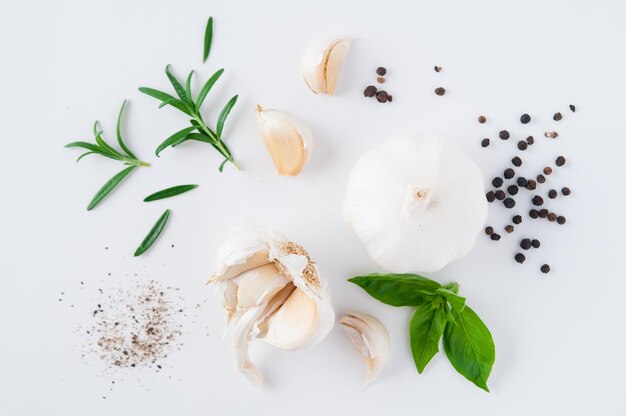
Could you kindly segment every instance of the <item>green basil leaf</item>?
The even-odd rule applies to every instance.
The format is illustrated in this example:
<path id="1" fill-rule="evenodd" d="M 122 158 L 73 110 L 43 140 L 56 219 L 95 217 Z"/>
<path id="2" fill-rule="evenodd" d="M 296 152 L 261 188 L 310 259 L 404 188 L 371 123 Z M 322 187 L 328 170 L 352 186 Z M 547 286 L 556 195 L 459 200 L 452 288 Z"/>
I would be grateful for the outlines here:
<path id="1" fill-rule="evenodd" d="M 430 300 L 435 295 L 435 291 L 442 286 L 439 283 L 419 275 L 413 274 L 371 274 L 367 275 L 354 277 L 347 280 L 365 289 L 372 297 L 386 304 L 394 306 L 419 306 Z"/>
<path id="2" fill-rule="evenodd" d="M 121 122 L 123 114 L 127 101 L 128 100 L 124 100 L 124 101 L 118 115 L 116 126 L 116 134 L 118 142 L 120 147 L 129 157 L 133 159 L 138 159 L 133 153 L 126 145 L 123 140 L 121 133 Z"/>
<path id="3" fill-rule="evenodd" d="M 92 199 L 88 205 L 87 210 L 91 210 L 97 206 L 120 182 L 138 166 L 130 166 L 115 175 L 100 188 L 96 194 Z"/>
<path id="4" fill-rule="evenodd" d="M 410 322 L 410 339 L 413 358 L 418 371 L 421 374 L 434 355 L 439 351 L 439 342 L 446 326 L 447 319 L 445 310 L 441 307 L 434 307 L 430 304 L 426 303 L 417 308 Z"/>
<path id="5" fill-rule="evenodd" d="M 194 125 L 181 130 L 175 133 L 162 142 L 158 147 L 155 152 L 157 157 L 158 157 L 161 151 L 170 146 L 178 142 L 188 134 L 197 129 Z"/>
<path id="6" fill-rule="evenodd" d="M 209 55 L 211 47 L 213 34 L 213 21 L 212 17 L 209 17 L 206 27 L 205 32 L 204 38 L 203 59 L 203 63 L 205 63 Z"/>
<path id="7" fill-rule="evenodd" d="M 171 197 L 187 192 L 200 186 L 196 184 L 191 184 L 189 185 L 180 185 L 164 189 L 156 192 L 148 196 L 144 200 L 144 202 L 149 202 L 162 199 Z"/>
<path id="8" fill-rule="evenodd" d="M 235 104 L 239 95 L 235 95 L 229 100 L 222 110 L 218 118 L 216 129 L 216 132 L 218 140 L 221 139 L 221 136 L 225 122 L 232 108 Z"/>
<path id="9" fill-rule="evenodd" d="M 462 312 L 465 306 L 466 299 L 449 290 L 444 288 L 439 288 L 436 292 L 442 295 L 450 304 L 455 312 L 459 313 Z"/>
<path id="10" fill-rule="evenodd" d="M 196 100 L 196 107 L 199 111 L 207 95 L 210 91 L 213 86 L 225 70 L 221 68 L 212 75 L 206 82 L 201 89 Z"/>
<path id="11" fill-rule="evenodd" d="M 151 247 L 161 234 L 169 218 L 171 211 L 170 209 L 167 209 L 159 218 L 153 226 L 147 235 L 136 250 L 134 254 L 135 257 L 139 256 L 149 249 Z"/>
<path id="12" fill-rule="evenodd" d="M 443 336 L 444 349 L 449 360 L 457 371 L 480 388 L 488 392 L 487 381 L 495 360 L 495 346 L 491 334 L 486 326 L 470 307 L 466 306 L 461 313 L 454 313 L 457 325 L 447 324 Z"/>
<path id="13" fill-rule="evenodd" d="M 191 112 L 187 106 L 184 102 L 164 92 L 155 89 L 144 87 L 140 87 L 138 90 L 143 93 L 152 97 L 160 100 L 167 103 L 161 105 L 170 105 L 178 109 L 187 115 L 192 116 Z"/>
<path id="14" fill-rule="evenodd" d="M 182 85 L 178 80 L 173 74 L 170 69 L 169 63 L 166 67 L 165 71 L 167 76 L 175 91 L 179 97 L 183 102 L 188 103 L 188 98 L 185 91 L 184 87 Z"/>

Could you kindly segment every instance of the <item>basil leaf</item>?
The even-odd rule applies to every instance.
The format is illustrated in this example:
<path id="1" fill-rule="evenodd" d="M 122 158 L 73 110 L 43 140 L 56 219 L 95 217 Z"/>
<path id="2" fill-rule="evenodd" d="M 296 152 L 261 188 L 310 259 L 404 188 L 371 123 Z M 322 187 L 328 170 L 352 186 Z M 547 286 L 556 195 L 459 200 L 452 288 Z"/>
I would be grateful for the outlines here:
<path id="1" fill-rule="evenodd" d="M 354 277 L 347 280 L 365 289 L 372 297 L 386 304 L 394 306 L 419 306 L 427 302 L 435 295 L 435 291 L 442 286 L 439 283 L 421 276 L 413 274 L 371 274 L 367 275 Z"/>
<path id="2" fill-rule="evenodd" d="M 157 157 L 158 157 L 161 151 L 170 146 L 177 143 L 188 134 L 197 129 L 194 125 L 181 130 L 175 133 L 162 142 L 158 147 L 155 152 Z"/>
<path id="3" fill-rule="evenodd" d="M 158 191 L 148 196 L 144 200 L 144 202 L 149 202 L 162 199 L 172 197 L 184 193 L 196 188 L 200 185 L 194 184 L 189 185 L 180 185 L 164 189 L 165 190 Z"/>
<path id="4" fill-rule="evenodd" d="M 466 306 L 461 312 L 454 313 L 456 324 L 447 324 L 443 336 L 444 349 L 448 358 L 456 370 L 477 386 L 488 392 L 487 381 L 495 359 L 495 346 L 491 334 L 486 326 L 470 307 Z"/>
<path id="5" fill-rule="evenodd" d="M 203 59 L 203 63 L 205 63 L 209 55 L 211 47 L 213 34 L 213 21 L 212 17 L 209 17 L 206 27 L 205 32 L 204 38 Z"/>
<path id="6" fill-rule="evenodd" d="M 116 186 L 130 173 L 138 166 L 130 166 L 115 175 L 100 188 L 96 194 L 92 199 L 88 205 L 87 210 L 90 210 L 96 207 Z"/>
<path id="7" fill-rule="evenodd" d="M 427 303 L 418 307 L 413 316 L 410 323 L 410 339 L 413 358 L 418 371 L 421 374 L 434 355 L 439 351 L 438 345 L 446 326 L 447 318 L 445 310 L 441 307 L 437 308 Z"/>
<path id="8" fill-rule="evenodd" d="M 201 89 L 196 100 L 196 107 L 199 111 L 207 95 L 213 86 L 225 70 L 221 68 L 212 75 L 206 82 Z"/>
<path id="9" fill-rule="evenodd" d="M 235 95 L 229 100 L 222 110 L 218 117 L 216 128 L 216 132 L 218 140 L 221 139 L 223 128 L 226 120 L 232 108 L 235 104 L 239 95 Z"/>
<path id="10" fill-rule="evenodd" d="M 442 295 L 449 302 L 455 312 L 459 313 L 462 312 L 465 306 L 466 299 L 447 289 L 441 288 L 436 290 L 436 292 Z"/>
<path id="11" fill-rule="evenodd" d="M 151 247 L 161 234 L 167 222 L 171 212 L 171 210 L 167 209 L 156 222 L 142 242 L 136 250 L 134 254 L 135 257 L 139 256 L 149 249 Z"/>

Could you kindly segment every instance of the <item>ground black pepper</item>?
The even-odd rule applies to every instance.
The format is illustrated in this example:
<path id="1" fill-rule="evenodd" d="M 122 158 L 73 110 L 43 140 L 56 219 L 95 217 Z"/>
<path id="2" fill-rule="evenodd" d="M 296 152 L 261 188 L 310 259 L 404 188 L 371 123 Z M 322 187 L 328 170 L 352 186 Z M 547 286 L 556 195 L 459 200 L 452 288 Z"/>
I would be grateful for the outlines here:
<path id="1" fill-rule="evenodd" d="M 387 100 L 388 98 L 388 102 L 392 102 L 393 100 L 393 96 L 389 94 L 388 93 Z"/>
<path id="2" fill-rule="evenodd" d="M 533 239 L 531 242 L 532 247 L 536 249 L 540 247 L 541 244 L 539 240 L 537 239 Z"/>
<path id="3" fill-rule="evenodd" d="M 505 192 L 501 190 L 497 190 L 495 193 L 495 196 L 497 200 L 504 200 L 506 196 Z"/>
<path id="4" fill-rule="evenodd" d="M 520 157 L 515 156 L 511 161 L 514 166 L 519 167 L 522 165 L 522 161 Z"/>
<path id="5" fill-rule="evenodd" d="M 514 199 L 510 198 L 505 198 L 503 202 L 504 206 L 509 209 L 513 208 L 516 204 Z"/>
<path id="6" fill-rule="evenodd" d="M 507 189 L 508 193 L 513 196 L 517 194 L 519 190 L 518 186 L 516 185 L 509 185 Z"/>
<path id="7" fill-rule="evenodd" d="M 565 157 L 561 156 L 558 156 L 555 161 L 556 166 L 560 167 L 564 165 L 566 161 Z"/>
<path id="8" fill-rule="evenodd" d="M 435 73 L 436 71 L 437 73 L 441 71 L 442 69 L 442 67 L 438 66 L 434 66 Z"/>
<path id="9" fill-rule="evenodd" d="M 530 115 L 525 113 L 520 118 L 520 122 L 523 124 L 528 124 L 531 120 L 531 119 Z"/>
<path id="10" fill-rule="evenodd" d="M 538 195 L 535 195 L 532 199 L 532 203 L 537 206 L 539 206 L 543 205 L 544 201 L 542 197 Z"/>
<path id="11" fill-rule="evenodd" d="M 538 174 L 536 178 L 536 180 L 537 182 L 542 184 L 546 182 L 546 179 L 544 175 L 542 174 Z"/>
<path id="12" fill-rule="evenodd" d="M 545 264 L 540 267 L 540 271 L 545 274 L 546 274 L 550 272 L 550 266 L 547 264 Z"/>
<path id="13" fill-rule="evenodd" d="M 478 117 L 478 121 L 480 124 L 484 124 L 487 120 L 485 116 L 482 115 Z"/>
<path id="14" fill-rule="evenodd" d="M 489 226 L 488 225 L 485 229 L 485 234 L 488 235 L 492 235 L 494 231 L 493 227 Z"/>
<path id="15" fill-rule="evenodd" d="M 520 243 L 520 247 L 525 250 L 527 250 L 531 248 L 531 240 L 527 238 L 523 238 Z"/>
<path id="16" fill-rule="evenodd" d="M 522 151 L 525 151 L 528 147 L 528 143 L 526 141 L 520 140 L 517 144 L 517 148 Z"/>
<path id="17" fill-rule="evenodd" d="M 376 95 L 377 91 L 377 87 L 372 85 L 370 85 L 366 87 L 364 91 L 364 96 L 367 97 L 373 97 Z"/>
<path id="18" fill-rule="evenodd" d="M 558 216 L 557 219 L 557 223 L 561 225 L 565 224 L 566 222 L 566 218 L 563 216 Z"/>
<path id="19" fill-rule="evenodd" d="M 577 111 L 576 110 L 576 109 L 575 105 L 570 104 L 569 107 L 569 109 L 573 112 Z"/>
<path id="20" fill-rule="evenodd" d="M 376 78 L 378 83 L 385 83 L 385 78 L 380 76 Z"/>
<path id="21" fill-rule="evenodd" d="M 437 87 L 435 90 L 435 94 L 439 96 L 443 96 L 445 94 L 446 90 L 442 87 Z"/>
<path id="22" fill-rule="evenodd" d="M 488 147 L 490 143 L 490 139 L 488 138 L 486 138 L 481 141 L 481 145 L 483 148 Z"/>
<path id="23" fill-rule="evenodd" d="M 503 179 L 499 177 L 494 177 L 492 181 L 492 185 L 497 188 L 501 187 L 503 184 Z"/>
<path id="24" fill-rule="evenodd" d="M 520 253 L 516 253 L 514 257 L 517 262 L 521 264 L 524 263 L 524 262 L 526 259 L 524 255 L 525 254 Z"/>
<path id="25" fill-rule="evenodd" d="M 539 211 L 538 211 L 535 209 L 531 209 L 529 212 L 529 216 L 534 219 L 538 218 L 539 216 Z"/>
<path id="26" fill-rule="evenodd" d="M 550 189 L 548 193 L 548 197 L 551 199 L 555 199 L 556 198 L 558 194 L 556 190 L 554 189 Z"/>
<path id="27" fill-rule="evenodd" d="M 486 193 L 486 198 L 488 202 L 493 202 L 495 199 L 495 193 L 492 191 L 490 191 Z"/>
<path id="28" fill-rule="evenodd" d="M 508 168 L 504 171 L 503 175 L 505 179 L 510 179 L 514 177 L 515 176 L 515 172 L 512 168 Z"/>
<path id="29" fill-rule="evenodd" d="M 520 215 L 516 215 L 512 218 L 512 222 L 517 225 L 518 224 L 522 223 L 522 216 Z"/>
<path id="30" fill-rule="evenodd" d="M 376 73 L 380 76 L 385 76 L 387 71 L 386 68 L 381 66 L 376 69 Z"/>
<path id="31" fill-rule="evenodd" d="M 571 192 L 570 188 L 566 187 L 563 187 L 561 190 L 562 195 L 567 196 L 571 194 Z"/>
<path id="32" fill-rule="evenodd" d="M 560 121 L 562 118 L 562 114 L 559 112 L 558 112 L 554 114 L 553 119 L 553 120 L 558 121 Z"/>
<path id="33" fill-rule="evenodd" d="M 507 130 L 503 130 L 499 132 L 499 138 L 503 140 L 508 140 L 510 138 L 510 134 Z"/>
<path id="34" fill-rule="evenodd" d="M 507 233 L 512 233 L 514 230 L 514 226 L 512 225 L 506 225 L 508 226 L 504 226 L 506 227 L 504 228 Z"/>
<path id="35" fill-rule="evenodd" d="M 558 133 L 555 131 L 549 131 L 544 133 L 544 136 L 548 138 L 552 138 L 553 139 L 558 137 Z"/>

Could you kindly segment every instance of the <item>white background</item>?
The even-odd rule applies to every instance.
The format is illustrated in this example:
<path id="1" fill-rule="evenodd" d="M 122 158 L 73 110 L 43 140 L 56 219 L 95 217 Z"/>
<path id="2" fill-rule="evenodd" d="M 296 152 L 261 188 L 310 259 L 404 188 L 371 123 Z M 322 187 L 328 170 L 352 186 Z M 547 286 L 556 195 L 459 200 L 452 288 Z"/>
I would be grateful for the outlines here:
<path id="1" fill-rule="evenodd" d="M 619 1 L 432 1 L 426 2 L 336 1 L 298 2 L 260 1 L 2 1 L 0 5 L 0 185 L 0 415 L 173 415 L 274 414 L 463 414 L 497 415 L 562 414 L 624 415 L 624 310 L 623 231 L 626 65 L 624 57 L 626 8 Z M 497 244 L 480 235 L 470 255 L 429 276 L 443 282 L 458 280 L 463 294 L 491 329 L 498 353 L 486 394 L 457 374 L 441 352 L 419 376 L 412 361 L 407 336 L 410 310 L 382 306 L 345 280 L 352 275 L 379 271 L 343 220 L 341 210 L 348 172 L 361 153 L 397 132 L 438 133 L 459 143 L 484 170 L 486 186 L 516 152 L 513 139 L 503 143 L 495 136 L 504 127 L 517 139 L 533 133 L 537 143 L 524 154 L 524 174 L 530 176 L 560 153 L 568 157 L 568 164 L 549 179 L 550 186 L 570 185 L 574 194 L 550 204 L 569 219 L 565 226 L 528 220 Z M 251 387 L 237 371 L 228 345 L 221 337 L 224 317 L 213 290 L 203 285 L 211 271 L 215 252 L 228 229 L 246 218 L 255 218 L 306 246 L 329 282 L 338 315 L 352 309 L 376 314 L 391 331 L 392 357 L 376 383 L 361 391 L 364 367 L 346 337 L 337 328 L 314 349 L 286 352 L 255 344 L 251 354 L 268 381 L 264 388 Z M 90 322 L 90 297 L 109 271 L 118 279 L 155 279 L 180 287 L 188 308 L 206 301 L 197 318 L 189 317 L 183 349 L 171 356 L 165 373 L 125 373 L 113 392 L 98 366 L 81 361 L 79 325 Z M 154 157 L 155 145 L 187 122 L 181 114 L 137 92 L 139 85 L 169 89 L 163 70 L 169 62 L 180 77 L 194 67 L 203 81 L 222 65 L 227 70 L 207 101 L 211 121 L 231 94 L 241 94 L 226 126 L 227 143 L 245 170 L 217 173 L 218 155 L 203 143 L 190 143 Z M 291 112 L 309 123 L 317 140 L 315 153 L 300 178 L 278 178 L 258 136 L 253 109 L 257 103 Z M 84 209 L 96 189 L 121 168 L 116 162 L 92 156 L 74 164 L 78 151 L 62 148 L 69 141 L 89 139 L 93 120 L 101 119 L 106 137 L 114 138 L 115 116 L 124 97 L 130 99 L 125 130 L 131 147 L 154 166 L 137 171 L 92 213 Z M 357 38 L 342 71 L 336 97 L 315 96 L 306 89 L 299 72 L 299 57 L 310 40 L 333 33 Z M 174 211 L 165 233 L 148 255 L 133 259 L 132 252 L 166 206 Z M 395 101 L 385 106 L 362 97 L 362 89 L 374 80 L 377 65 L 389 67 L 387 87 Z M 140 199 L 158 189 L 180 183 L 200 183 L 200 189 L 174 199 L 145 205 Z M 521 266 L 512 261 L 520 237 L 538 236 L 544 244 Z M 513 212 L 491 204 L 488 223 L 501 229 L 513 213 L 528 211 L 528 198 L 520 197 Z M 201 65 L 202 37 L 207 16 L 216 18 L 213 49 L 208 64 Z M 550 141 L 541 134 L 548 129 L 559 130 L 559 139 Z M 547 261 L 554 270 L 546 277 L 537 271 Z M 523 127 L 518 117 L 528 111 L 534 119 Z M 443 85 L 449 93 L 437 98 L 432 90 Z M 483 137 L 493 138 L 488 150 L 478 146 Z M 558 110 L 565 116 L 558 124 L 550 118 Z M 475 122 L 480 113 L 489 117 L 485 126 Z M 566 108 L 571 102 L 578 106 L 575 115 Z M 438 75 L 431 67 L 444 66 Z"/>

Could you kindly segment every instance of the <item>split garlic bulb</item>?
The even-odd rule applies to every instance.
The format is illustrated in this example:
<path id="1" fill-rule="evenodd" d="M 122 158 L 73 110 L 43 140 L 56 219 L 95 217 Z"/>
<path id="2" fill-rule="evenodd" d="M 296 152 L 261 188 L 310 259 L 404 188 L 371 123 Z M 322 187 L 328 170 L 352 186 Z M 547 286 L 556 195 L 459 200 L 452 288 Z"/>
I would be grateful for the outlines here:
<path id="1" fill-rule="evenodd" d="M 255 338 L 279 348 L 291 350 L 314 345 L 321 341 L 334 325 L 335 315 L 326 286 L 326 281 L 321 278 L 317 268 L 304 248 L 279 234 L 253 227 L 245 227 L 233 231 L 232 235 L 220 248 L 217 255 L 216 270 L 209 282 L 217 284 L 223 306 L 227 313 L 227 330 L 230 334 L 239 368 L 253 383 L 262 384 L 263 377 L 250 360 L 248 353 L 248 344 Z"/>
<path id="2" fill-rule="evenodd" d="M 273 161 L 279 175 L 286 176 L 297 176 L 305 166 L 313 147 L 313 138 L 308 126 L 290 114 L 281 111 L 264 109 L 259 105 L 257 105 L 257 120 L 260 133 L 266 147 Z"/>
<path id="3" fill-rule="evenodd" d="M 390 338 L 387 330 L 379 320 L 370 315 L 363 313 L 352 312 L 345 315 L 338 321 L 362 357 L 366 365 L 367 371 L 365 380 L 363 387 L 374 381 L 377 375 L 387 362 L 390 351 Z"/>
<path id="4" fill-rule="evenodd" d="M 432 136 L 401 135 L 392 138 L 363 155 L 354 167 L 350 175 L 343 210 L 345 219 L 364 243 L 373 260 L 387 270 L 398 273 L 411 272 L 435 272 L 456 259 L 463 257 L 471 250 L 477 235 L 483 226 L 487 215 L 487 202 L 485 197 L 482 173 L 478 166 L 466 156 L 457 144 Z"/>
<path id="5" fill-rule="evenodd" d="M 316 94 L 320 93 L 332 96 L 334 93 L 336 84 L 340 69 L 349 50 L 351 41 L 346 38 L 334 38 L 329 40 L 325 39 L 314 43 L 307 49 L 302 59 L 302 73 L 305 81 L 309 88 Z"/>

